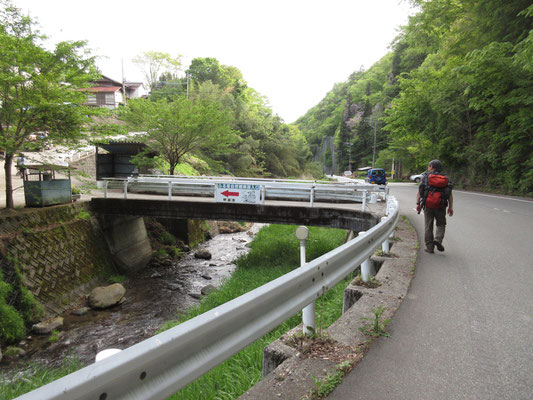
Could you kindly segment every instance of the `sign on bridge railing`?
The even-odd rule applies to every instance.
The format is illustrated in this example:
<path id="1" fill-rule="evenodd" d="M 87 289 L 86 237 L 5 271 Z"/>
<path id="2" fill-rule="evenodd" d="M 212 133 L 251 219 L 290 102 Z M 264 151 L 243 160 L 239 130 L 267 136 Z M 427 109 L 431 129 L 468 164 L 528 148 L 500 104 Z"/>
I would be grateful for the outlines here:
<path id="1" fill-rule="evenodd" d="M 261 189 L 260 185 L 251 184 L 221 183 L 216 183 L 215 190 L 215 202 L 234 203 L 259 204 L 261 200 Z"/>

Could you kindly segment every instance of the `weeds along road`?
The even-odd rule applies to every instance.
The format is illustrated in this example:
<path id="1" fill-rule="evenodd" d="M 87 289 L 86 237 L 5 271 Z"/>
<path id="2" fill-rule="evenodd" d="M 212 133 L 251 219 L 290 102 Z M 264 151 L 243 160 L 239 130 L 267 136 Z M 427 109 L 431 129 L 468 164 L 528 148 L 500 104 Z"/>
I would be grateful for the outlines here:
<path id="1" fill-rule="evenodd" d="M 348 375 L 343 382 L 328 398 L 335 399 L 484 399 L 531 399 L 533 391 L 533 273 L 533 201 L 522 199 L 454 191 L 454 216 L 447 218 L 447 229 L 444 241 L 445 253 L 430 254 L 423 252 L 423 216 L 415 213 L 416 184 L 390 184 L 390 190 L 400 201 L 401 213 L 409 218 L 421 240 L 415 275 L 407 296 L 388 328 L 392 337 L 377 340 L 361 364 Z"/>

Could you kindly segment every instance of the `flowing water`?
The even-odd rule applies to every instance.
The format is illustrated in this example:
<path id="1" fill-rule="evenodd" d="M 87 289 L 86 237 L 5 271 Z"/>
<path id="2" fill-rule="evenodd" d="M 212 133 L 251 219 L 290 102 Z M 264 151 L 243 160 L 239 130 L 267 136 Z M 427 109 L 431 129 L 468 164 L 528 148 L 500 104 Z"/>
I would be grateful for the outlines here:
<path id="1" fill-rule="evenodd" d="M 150 267 L 123 283 L 126 289 L 126 299 L 122 304 L 106 310 L 90 310 L 83 317 L 72 314 L 73 309 L 64 313 L 64 324 L 57 343 L 50 343 L 49 336 L 31 335 L 20 345 L 28 354 L 16 362 L 2 362 L 0 373 L 10 375 L 16 370 L 25 366 L 29 361 L 52 366 L 60 365 L 67 356 L 74 356 L 86 364 L 93 363 L 97 352 L 110 348 L 124 349 L 154 335 L 164 322 L 176 318 L 178 313 L 186 311 L 200 302 L 202 288 L 209 284 L 218 287 L 225 278 L 229 277 L 235 268 L 234 260 L 250 251 L 247 245 L 263 224 L 255 224 L 249 231 L 229 234 L 220 234 L 204 243 L 170 266 Z M 213 255 L 211 260 L 196 259 L 193 254 L 200 249 L 206 249 Z"/>

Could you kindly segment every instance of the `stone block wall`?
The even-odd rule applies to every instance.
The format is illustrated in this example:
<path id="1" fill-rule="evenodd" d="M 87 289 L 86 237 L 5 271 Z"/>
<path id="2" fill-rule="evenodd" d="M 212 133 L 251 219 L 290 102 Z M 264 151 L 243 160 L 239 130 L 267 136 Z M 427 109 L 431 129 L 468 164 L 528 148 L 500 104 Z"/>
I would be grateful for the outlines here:
<path id="1" fill-rule="evenodd" d="M 69 165 L 74 171 L 71 173 L 76 174 L 76 171 L 79 171 L 84 174 L 88 176 L 94 180 L 96 179 L 96 154 L 91 154 L 87 156 L 71 162 L 70 161 Z"/>
<path id="2" fill-rule="evenodd" d="M 57 314 L 68 308 L 70 303 L 79 299 L 100 282 L 98 278 L 114 272 L 114 265 L 96 218 L 90 216 L 88 204 L 78 203 L 43 208 L 19 210 L 11 215 L 0 217 L 0 264 L 5 282 L 12 283 L 15 278 L 15 267 L 20 272 L 24 286 L 39 300 L 49 315 Z M 16 290 L 12 295 L 17 296 Z"/>

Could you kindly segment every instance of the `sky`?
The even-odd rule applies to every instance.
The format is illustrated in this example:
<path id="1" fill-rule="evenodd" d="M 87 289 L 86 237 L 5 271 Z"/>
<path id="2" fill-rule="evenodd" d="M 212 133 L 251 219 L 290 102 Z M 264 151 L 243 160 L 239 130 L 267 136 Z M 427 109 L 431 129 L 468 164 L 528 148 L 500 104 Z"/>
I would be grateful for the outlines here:
<path id="1" fill-rule="evenodd" d="M 130 60 L 145 51 L 161 51 L 175 57 L 182 54 L 185 70 L 195 57 L 215 57 L 221 64 L 238 67 L 249 86 L 267 98 L 272 111 L 288 123 L 293 122 L 318 103 L 336 83 L 345 81 L 352 72 L 370 67 L 388 52 L 400 26 L 407 24 L 409 15 L 414 13 L 406 0 L 196 0 L 190 1 L 172 0 L 11 0 L 16 6 L 39 22 L 41 33 L 48 35 L 50 44 L 65 40 L 87 40 L 88 45 L 99 58 L 97 64 L 102 74 L 116 80 L 122 80 L 122 68 L 126 81 L 144 81 L 142 71 Z"/>

